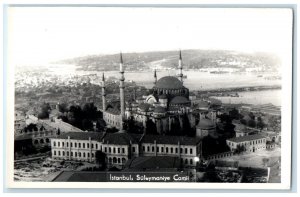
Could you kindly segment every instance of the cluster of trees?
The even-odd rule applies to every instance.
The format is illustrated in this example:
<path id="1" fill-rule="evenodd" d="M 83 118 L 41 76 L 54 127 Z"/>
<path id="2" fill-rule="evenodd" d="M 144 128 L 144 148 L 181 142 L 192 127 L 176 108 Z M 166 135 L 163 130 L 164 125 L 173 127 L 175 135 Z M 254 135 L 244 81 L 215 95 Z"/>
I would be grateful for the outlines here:
<path id="1" fill-rule="evenodd" d="M 39 119 L 48 119 L 49 117 L 49 113 L 50 115 L 51 108 L 49 103 L 44 103 L 46 102 L 42 103 L 39 107 L 38 116 Z"/>
<path id="2" fill-rule="evenodd" d="M 82 107 L 78 105 L 72 105 L 68 107 L 66 104 L 60 104 L 59 106 L 59 110 L 61 113 L 60 118 L 64 121 L 70 124 L 83 130 L 87 130 L 90 131 L 94 130 L 94 126 L 93 122 L 97 122 L 95 127 L 99 130 L 105 127 L 105 123 L 102 119 L 102 113 L 98 111 L 97 112 L 97 107 L 94 106 L 94 103 L 87 103 L 82 106 Z"/>

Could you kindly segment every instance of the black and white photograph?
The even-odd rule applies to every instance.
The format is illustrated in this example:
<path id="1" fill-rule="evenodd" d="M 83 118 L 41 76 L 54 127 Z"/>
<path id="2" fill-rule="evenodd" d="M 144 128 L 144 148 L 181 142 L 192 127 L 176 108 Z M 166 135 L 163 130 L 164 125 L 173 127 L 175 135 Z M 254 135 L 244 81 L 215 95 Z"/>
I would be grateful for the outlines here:
<path id="1" fill-rule="evenodd" d="M 6 64 L 8 97 L 6 101 L 8 110 L 6 138 L 8 182 L 12 187 L 89 188 L 137 187 L 246 188 L 263 188 L 284 189 L 290 187 L 291 165 L 291 129 L 293 10 L 288 8 L 267 8 L 149 7 L 67 6 L 24 6 L 12 5 L 7 7 L 7 60 Z"/>

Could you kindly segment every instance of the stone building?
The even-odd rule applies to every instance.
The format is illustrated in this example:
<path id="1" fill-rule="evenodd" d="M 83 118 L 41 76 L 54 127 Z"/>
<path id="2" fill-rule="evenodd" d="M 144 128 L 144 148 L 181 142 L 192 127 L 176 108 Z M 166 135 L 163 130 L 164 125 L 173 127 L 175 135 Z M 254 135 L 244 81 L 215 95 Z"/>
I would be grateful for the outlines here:
<path id="1" fill-rule="evenodd" d="M 73 160 L 94 162 L 95 160 L 96 151 L 102 151 L 106 156 L 106 161 L 109 166 L 115 166 L 120 167 L 124 165 L 128 159 L 130 159 L 142 156 L 171 156 L 179 158 L 184 166 L 196 166 L 195 157 L 201 157 L 202 147 L 201 139 L 181 136 L 165 136 L 155 135 L 133 134 L 122 132 L 113 133 L 99 132 L 89 132 L 85 133 L 71 132 L 69 133 L 64 133 L 51 140 L 51 146 L 52 158 L 64 160 Z"/>
<path id="2" fill-rule="evenodd" d="M 258 134 L 254 134 L 256 135 L 249 135 L 240 137 L 232 138 L 226 140 L 227 145 L 230 147 L 231 151 L 235 151 L 239 149 L 239 146 L 242 150 L 243 148 L 245 152 L 255 152 L 266 149 L 266 144 L 267 140 L 265 136 Z"/>

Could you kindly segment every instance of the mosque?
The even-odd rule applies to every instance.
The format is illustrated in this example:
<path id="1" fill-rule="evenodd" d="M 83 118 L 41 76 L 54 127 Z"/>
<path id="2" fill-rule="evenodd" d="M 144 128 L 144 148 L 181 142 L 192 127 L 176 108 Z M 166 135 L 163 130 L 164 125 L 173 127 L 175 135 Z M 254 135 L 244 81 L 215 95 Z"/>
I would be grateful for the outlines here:
<path id="1" fill-rule="evenodd" d="M 179 158 L 183 167 L 195 167 L 199 160 L 203 160 L 202 151 L 202 141 L 203 137 L 214 133 L 216 126 L 216 111 L 210 108 L 210 104 L 201 100 L 202 104 L 197 103 L 194 95 L 190 95 L 189 90 L 183 84 L 182 61 L 181 51 L 179 54 L 179 73 L 177 77 L 171 76 L 166 76 L 157 80 L 157 74 L 154 70 L 154 85 L 149 95 L 145 95 L 132 101 L 125 102 L 125 98 L 124 91 L 125 87 L 124 82 L 125 80 L 122 54 L 120 54 L 120 86 L 120 109 L 109 107 L 106 103 L 105 78 L 103 73 L 102 80 L 102 105 L 103 118 L 108 126 L 119 128 L 119 132 L 111 133 L 105 131 L 99 132 L 68 132 L 51 139 L 51 151 L 53 159 L 95 162 L 97 151 L 102 151 L 105 155 L 107 165 L 123 168 L 126 162 L 137 157 L 146 156 L 146 157 L 169 156 Z M 144 132 L 138 134 L 132 133 L 124 128 L 124 121 L 131 118 L 137 122 L 142 123 L 146 128 L 146 121 L 151 121 L 155 124 L 159 134 L 155 135 Z M 187 117 L 190 124 L 196 131 L 196 136 L 171 135 L 171 126 L 175 121 L 179 122 L 179 126 L 183 127 L 183 116 Z"/>
<path id="2" fill-rule="evenodd" d="M 135 99 L 135 100 L 125 102 L 124 91 L 124 79 L 125 81 L 124 72 L 125 74 L 122 54 L 120 54 L 120 102 L 120 109 L 110 108 L 106 106 L 105 80 L 104 72 L 102 78 L 102 98 L 103 118 L 108 125 L 123 130 L 123 122 L 132 118 L 134 121 L 142 123 L 145 129 L 147 121 L 151 120 L 156 126 L 157 133 L 162 134 L 166 134 L 172 132 L 172 124 L 178 120 L 181 128 L 183 124 L 183 117 L 187 116 L 190 126 L 196 129 L 196 136 L 203 137 L 209 134 L 209 132 L 214 132 L 216 127 L 216 117 L 217 111 L 209 108 L 209 103 L 203 101 L 199 102 L 205 105 L 204 106 L 196 102 L 196 95 L 190 94 L 189 89 L 184 86 L 183 77 L 184 79 L 182 57 L 181 51 L 179 51 L 178 72 L 177 76 L 165 76 L 157 80 L 157 73 L 154 69 L 154 85 L 149 95 L 144 95 Z"/>

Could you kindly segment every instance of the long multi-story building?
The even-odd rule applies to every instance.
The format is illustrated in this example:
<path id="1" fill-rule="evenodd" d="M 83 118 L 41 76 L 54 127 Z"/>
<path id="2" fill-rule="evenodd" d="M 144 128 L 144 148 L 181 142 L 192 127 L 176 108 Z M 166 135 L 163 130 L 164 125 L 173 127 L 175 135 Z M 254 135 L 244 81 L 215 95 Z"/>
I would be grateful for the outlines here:
<path id="1" fill-rule="evenodd" d="M 242 151 L 249 152 L 255 152 L 266 149 L 266 145 L 267 139 L 265 136 L 258 134 L 254 134 L 256 135 L 250 135 L 228 139 L 226 141 L 227 145 L 230 147 L 231 151 L 235 151 L 239 149 L 239 147 Z"/>
<path id="2" fill-rule="evenodd" d="M 128 159 L 130 159 L 141 156 L 172 156 L 180 158 L 183 165 L 188 166 L 195 166 L 196 164 L 195 157 L 201 158 L 202 147 L 201 138 L 196 138 L 180 136 L 166 136 L 154 135 L 134 134 L 123 132 L 112 133 L 100 132 L 91 132 L 85 133 L 71 132 L 69 133 L 64 133 L 55 138 L 51 139 L 52 158 L 64 160 L 72 160 L 93 162 L 97 159 L 95 158 L 97 150 L 103 152 L 106 156 L 106 162 L 111 166 L 123 166 Z"/>

